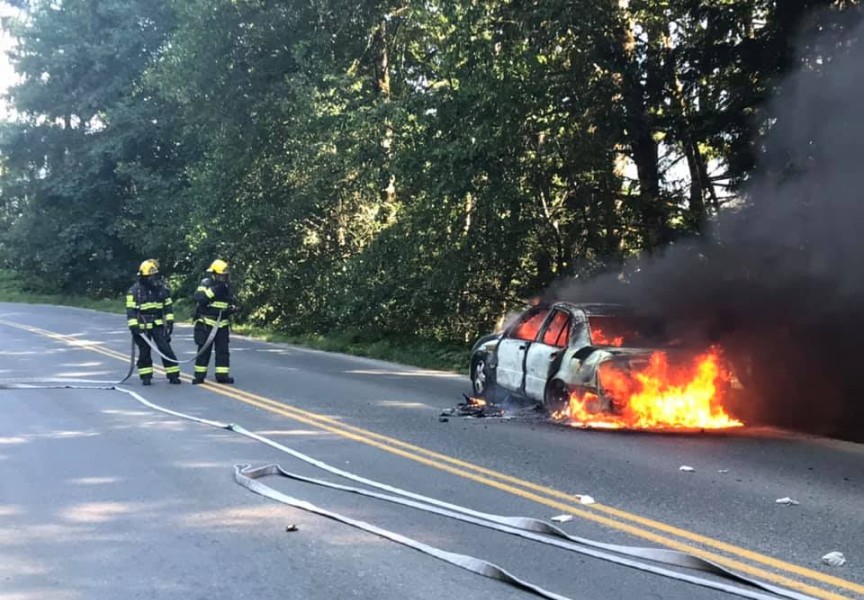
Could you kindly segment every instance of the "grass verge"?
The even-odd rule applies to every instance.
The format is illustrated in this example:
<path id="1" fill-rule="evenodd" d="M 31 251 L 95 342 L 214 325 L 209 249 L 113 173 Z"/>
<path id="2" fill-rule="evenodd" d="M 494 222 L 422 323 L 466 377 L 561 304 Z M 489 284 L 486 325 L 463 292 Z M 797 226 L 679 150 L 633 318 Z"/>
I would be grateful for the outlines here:
<path id="1" fill-rule="evenodd" d="M 263 327 L 240 324 L 232 328 L 238 333 L 265 341 L 287 343 L 330 352 L 336 352 L 378 359 L 424 368 L 449 371 L 466 372 L 470 347 L 454 344 L 449 345 L 432 341 L 418 341 L 382 338 L 374 339 L 364 338 L 362 334 L 287 334 Z"/>
<path id="2" fill-rule="evenodd" d="M 84 296 L 74 296 L 55 294 L 48 294 L 26 290 L 22 281 L 11 271 L 0 269 L 0 301 L 33 304 L 53 304 L 86 308 L 113 313 L 125 313 L 123 298 L 109 299 L 95 299 Z"/>
<path id="3" fill-rule="evenodd" d="M 390 339 L 386 338 L 370 339 L 360 334 L 287 334 L 270 328 L 237 323 L 233 328 L 237 333 L 264 341 L 287 343 L 330 352 L 336 352 L 384 360 L 423 368 L 462 372 L 466 372 L 469 350 L 467 346 L 456 344 L 446 344 L 425 340 Z M 50 294 L 28 291 L 22 281 L 12 272 L 0 269 L 0 302 L 12 302 L 32 304 L 48 304 L 86 308 L 122 315 L 125 311 L 123 298 L 109 299 L 96 299 L 80 296 Z M 179 322 L 191 322 L 192 307 L 190 301 L 180 300 L 175 302 L 175 314 Z"/>

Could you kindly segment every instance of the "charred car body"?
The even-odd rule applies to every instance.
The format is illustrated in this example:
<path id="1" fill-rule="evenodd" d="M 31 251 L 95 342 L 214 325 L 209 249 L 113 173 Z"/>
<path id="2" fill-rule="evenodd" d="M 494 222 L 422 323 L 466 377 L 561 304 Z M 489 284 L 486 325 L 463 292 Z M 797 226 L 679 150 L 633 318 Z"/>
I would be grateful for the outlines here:
<path id="1" fill-rule="evenodd" d="M 606 368 L 625 373 L 637 372 L 644 368 L 654 353 L 662 351 L 673 358 L 677 355 L 693 356 L 693 349 L 686 349 L 668 335 L 666 322 L 640 316 L 624 306 L 607 304 L 578 304 L 559 302 L 535 306 L 522 313 L 500 332 L 482 337 L 473 347 L 470 364 L 470 376 L 474 395 L 488 398 L 498 391 L 521 396 L 542 403 L 551 414 L 564 409 L 572 395 L 591 398 L 594 404 L 590 412 L 605 413 L 619 413 L 621 399 L 613 398 L 602 386 L 602 373 Z"/>

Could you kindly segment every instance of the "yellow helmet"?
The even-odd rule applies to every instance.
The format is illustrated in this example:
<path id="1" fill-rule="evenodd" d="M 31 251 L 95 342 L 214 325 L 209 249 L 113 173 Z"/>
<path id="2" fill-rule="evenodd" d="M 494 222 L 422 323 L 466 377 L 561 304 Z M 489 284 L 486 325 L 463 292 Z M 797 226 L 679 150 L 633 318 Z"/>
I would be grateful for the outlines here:
<path id="1" fill-rule="evenodd" d="M 215 259 L 211 264 L 207 270 L 207 272 L 212 273 L 219 275 L 223 275 L 228 274 L 229 270 L 228 263 L 220 259 Z"/>
<path id="2" fill-rule="evenodd" d="M 155 275 L 159 273 L 158 261 L 155 259 L 147 259 L 140 264 L 138 272 L 138 276 L 146 276 L 144 277 Z"/>

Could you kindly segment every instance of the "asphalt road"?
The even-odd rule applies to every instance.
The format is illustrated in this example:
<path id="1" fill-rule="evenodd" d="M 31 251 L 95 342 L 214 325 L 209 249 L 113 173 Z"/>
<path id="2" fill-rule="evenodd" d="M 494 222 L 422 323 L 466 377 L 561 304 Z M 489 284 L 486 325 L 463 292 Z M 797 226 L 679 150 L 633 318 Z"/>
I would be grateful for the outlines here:
<path id="1" fill-rule="evenodd" d="M 466 377 L 233 337 L 232 368 L 237 386 L 169 386 L 160 374 L 151 388 L 128 385 L 156 404 L 204 418 L 236 423 L 334 465 L 399 487 L 488 512 L 545 518 L 568 512 L 575 518 L 562 527 L 573 534 L 605 542 L 684 549 L 758 578 L 820 598 L 864 598 L 864 446 L 764 429 L 702 435 L 660 435 L 572 430 L 528 418 L 439 420 L 440 410 L 455 405 L 469 388 Z M 322 478 L 322 473 L 256 441 L 154 411 L 115 391 L 3 389 L 3 383 L 39 378 L 117 379 L 125 372 L 130 343 L 123 316 L 67 308 L 0 303 L 0 600 L 154 598 L 377 598 L 531 598 L 530 594 L 470 573 L 362 531 L 259 497 L 233 482 L 233 465 L 278 463 L 298 472 Z M 270 485 L 333 511 L 364 520 L 444 549 L 487 559 L 536 584 L 568 597 L 601 600 L 619 598 L 703 599 L 731 596 L 419 512 L 305 484 L 265 481 Z M 181 359 L 192 355 L 191 328 L 180 328 L 173 343 Z M 819 557 L 836 549 L 849 560 L 842 568 L 825 566 Z M 580 505 L 574 494 L 590 494 L 598 504 Z M 789 496 L 800 504 L 785 507 L 774 500 Z"/>

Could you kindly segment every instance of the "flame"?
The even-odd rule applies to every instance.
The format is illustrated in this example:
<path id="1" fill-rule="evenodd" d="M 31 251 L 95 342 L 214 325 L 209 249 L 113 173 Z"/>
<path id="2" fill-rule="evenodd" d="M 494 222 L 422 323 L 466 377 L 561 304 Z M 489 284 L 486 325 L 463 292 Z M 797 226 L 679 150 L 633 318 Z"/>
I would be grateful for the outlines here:
<path id="1" fill-rule="evenodd" d="M 645 367 L 634 372 L 622 369 L 615 361 L 602 364 L 599 375 L 606 395 L 613 400 L 604 401 L 594 393 L 572 394 L 568 408 L 554 416 L 572 425 L 596 428 L 663 429 L 717 429 L 743 426 L 742 422 L 729 416 L 723 408 L 723 384 L 730 376 L 722 370 L 719 350 L 714 349 L 697 357 L 689 364 L 679 367 L 671 365 L 665 352 L 653 352 Z"/>
<path id="2" fill-rule="evenodd" d="M 598 395 L 587 390 L 582 396 L 574 392 L 570 397 L 569 406 L 563 411 L 557 412 L 552 415 L 554 420 L 566 421 L 570 426 L 611 429 L 619 429 L 627 426 L 614 415 L 604 412 L 604 404 Z"/>
<path id="3" fill-rule="evenodd" d="M 514 333 L 515 338 L 526 341 L 532 341 L 536 338 L 541 326 L 543 322 L 543 318 L 537 318 L 535 317 L 521 324 Z M 545 314 L 541 313 L 540 316 L 545 318 Z"/>
<path id="4" fill-rule="evenodd" d="M 595 327 L 591 327 L 591 335 L 592 343 L 596 345 L 601 345 L 619 347 L 623 345 L 624 340 L 623 336 L 616 336 L 608 339 L 601 329 Z"/>

